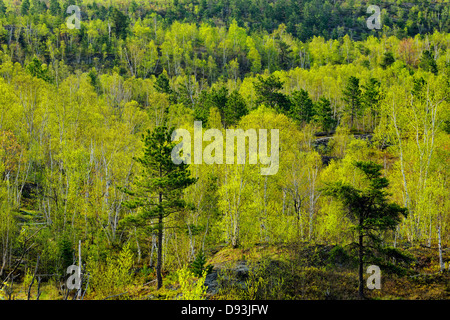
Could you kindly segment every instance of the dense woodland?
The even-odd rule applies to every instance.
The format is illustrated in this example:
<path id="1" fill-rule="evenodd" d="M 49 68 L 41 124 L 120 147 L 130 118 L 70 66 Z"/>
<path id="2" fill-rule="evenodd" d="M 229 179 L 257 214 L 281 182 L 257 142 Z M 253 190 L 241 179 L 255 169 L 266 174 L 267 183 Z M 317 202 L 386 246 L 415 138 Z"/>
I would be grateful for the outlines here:
<path id="1" fill-rule="evenodd" d="M 100 299 L 125 292 L 140 299 L 155 291 L 156 268 L 160 261 L 164 283 L 176 284 L 185 298 L 205 297 L 198 280 L 208 261 L 212 264 L 225 256 L 262 247 L 294 250 L 297 260 L 289 259 L 293 279 L 286 279 L 288 272 L 267 275 L 260 262 L 249 278 L 257 283 L 255 292 L 221 291 L 215 298 L 323 298 L 320 285 L 316 291 L 291 292 L 292 282 L 302 275 L 310 279 L 327 270 L 301 264 L 318 258 L 317 250 L 301 259 L 300 248 L 331 246 L 333 255 L 357 257 L 351 246 L 359 236 L 347 204 L 329 189 L 336 181 L 375 193 L 382 184 L 386 190 L 386 200 L 406 210 L 398 222 L 383 230 L 375 223 L 374 243 L 391 256 L 376 255 L 377 264 L 393 273 L 411 274 L 414 257 L 402 249 L 429 247 L 433 256 L 426 272 L 437 272 L 449 268 L 450 222 L 449 182 L 450 110 L 450 9 L 448 1 L 329 1 L 185 0 L 80 1 L 0 0 L 0 282 L 2 298 L 39 298 L 61 299 L 68 292 L 61 289 L 69 264 L 83 265 L 85 299 Z M 194 120 L 201 120 L 204 128 L 280 129 L 280 166 L 277 175 L 259 175 L 259 165 L 191 164 L 178 192 L 158 182 L 158 189 L 146 186 L 144 197 L 154 198 L 156 190 L 168 190 L 174 212 L 158 222 L 151 214 L 142 219 L 134 188 L 155 172 L 146 170 L 161 127 L 193 129 Z M 357 164 L 361 160 L 377 163 L 387 182 L 369 183 Z M 380 5 L 382 30 L 369 30 L 366 25 L 368 4 Z M 66 8 L 73 3 L 81 8 L 81 29 L 68 29 Z M 176 298 L 172 295 L 152 293 L 153 298 Z M 356 267 L 349 267 L 349 274 L 357 275 Z M 408 283 L 391 290 L 402 292 Z M 337 298 L 353 298 L 336 292 Z"/>

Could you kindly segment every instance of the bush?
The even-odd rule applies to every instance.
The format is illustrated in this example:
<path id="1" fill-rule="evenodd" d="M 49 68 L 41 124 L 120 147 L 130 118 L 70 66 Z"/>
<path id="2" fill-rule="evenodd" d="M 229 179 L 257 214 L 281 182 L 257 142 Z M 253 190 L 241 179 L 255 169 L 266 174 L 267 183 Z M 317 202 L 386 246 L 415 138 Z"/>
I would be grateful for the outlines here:
<path id="1" fill-rule="evenodd" d="M 132 283 L 133 279 L 131 271 L 133 264 L 133 255 L 128 245 L 125 245 L 116 259 L 109 257 L 107 258 L 106 265 L 91 257 L 88 258 L 87 269 L 90 275 L 89 286 L 89 291 L 90 293 L 94 292 L 96 297 L 100 299 L 112 295 L 124 292 L 128 286 Z"/>
<path id="2" fill-rule="evenodd" d="M 177 272 L 182 295 L 181 298 L 183 300 L 203 300 L 205 297 L 207 288 L 204 284 L 206 277 L 206 271 L 204 271 L 200 278 L 196 278 L 195 275 L 188 268 L 184 267 Z"/>
<path id="3" fill-rule="evenodd" d="M 348 263 L 351 259 L 349 255 L 342 246 L 338 245 L 336 246 L 330 250 L 329 255 L 326 262 L 332 265 L 340 264 L 340 265 Z"/>
<path id="4" fill-rule="evenodd" d="M 209 265 L 206 265 L 206 258 L 203 252 L 204 251 L 199 251 L 195 259 L 190 266 L 190 269 L 195 276 L 200 277 L 202 276 L 205 271 L 206 273 L 207 274 L 208 274 L 212 272 L 213 266 Z"/>

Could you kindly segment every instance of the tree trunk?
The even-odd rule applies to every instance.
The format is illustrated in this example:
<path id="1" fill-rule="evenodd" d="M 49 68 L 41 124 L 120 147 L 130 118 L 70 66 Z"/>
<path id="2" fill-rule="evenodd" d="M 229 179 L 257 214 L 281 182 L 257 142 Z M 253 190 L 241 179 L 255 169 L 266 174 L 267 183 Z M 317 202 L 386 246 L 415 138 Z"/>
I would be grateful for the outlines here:
<path id="1" fill-rule="evenodd" d="M 79 267 L 78 272 L 78 276 L 80 280 L 81 278 L 82 267 L 81 252 L 81 240 L 79 240 L 78 249 L 78 265 Z M 75 299 L 78 299 L 81 295 L 81 284 L 80 282 L 80 286 L 75 294 Z"/>
<path id="2" fill-rule="evenodd" d="M 135 235 L 137 248 L 138 254 L 138 264 L 140 263 L 141 257 L 141 251 L 138 239 L 136 227 L 134 229 L 135 231 Z"/>
<path id="3" fill-rule="evenodd" d="M 440 270 L 441 272 L 444 271 L 445 267 L 443 260 L 442 248 L 441 241 L 441 227 L 439 224 L 438 229 L 438 242 L 439 258 Z"/>
<path id="4" fill-rule="evenodd" d="M 364 293 L 363 288 L 364 284 L 363 277 L 363 236 L 360 230 L 359 241 L 359 297 L 362 299 L 364 299 Z"/>
<path id="5" fill-rule="evenodd" d="M 364 221 L 363 217 L 361 215 L 359 218 L 359 228 L 360 226 L 359 235 L 359 295 L 360 299 L 364 299 L 364 288 L 363 269 L 363 257 L 364 253 L 363 246 L 363 232 L 362 228 Z"/>
<path id="6" fill-rule="evenodd" d="M 158 218 L 158 242 L 157 263 L 156 271 L 157 275 L 157 289 L 160 289 L 162 286 L 162 273 L 161 275 L 162 269 L 162 252 L 163 232 L 163 215 L 161 211 Z M 161 206 L 162 200 L 162 193 L 159 193 L 159 203 Z"/>

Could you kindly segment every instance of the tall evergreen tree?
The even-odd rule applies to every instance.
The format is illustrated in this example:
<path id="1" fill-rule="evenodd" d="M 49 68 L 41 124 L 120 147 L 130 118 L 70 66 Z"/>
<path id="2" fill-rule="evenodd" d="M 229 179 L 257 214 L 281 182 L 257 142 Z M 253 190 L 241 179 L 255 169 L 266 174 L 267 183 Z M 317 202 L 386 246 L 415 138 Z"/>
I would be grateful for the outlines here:
<path id="1" fill-rule="evenodd" d="M 222 118 L 225 127 L 236 124 L 240 119 L 248 113 L 248 109 L 246 103 L 244 99 L 237 90 L 233 90 L 230 94 L 227 99 L 223 113 L 223 118 Z"/>
<path id="2" fill-rule="evenodd" d="M 381 64 L 380 64 L 383 69 L 385 69 L 391 65 L 395 62 L 395 57 L 394 57 L 392 52 L 386 51 L 383 55 Z"/>
<path id="3" fill-rule="evenodd" d="M 265 79 L 262 76 L 258 76 L 257 80 L 254 84 L 255 90 L 256 90 L 257 100 L 256 99 L 257 104 L 265 104 L 265 105 L 276 109 L 282 112 L 288 113 L 290 109 L 290 102 L 288 97 L 284 93 L 279 92 L 283 87 L 283 82 L 279 78 L 272 74 Z"/>
<path id="4" fill-rule="evenodd" d="M 426 51 L 423 51 L 419 66 L 423 69 L 427 71 L 431 72 L 436 75 L 438 72 L 437 64 L 432 54 L 429 50 L 424 50 Z"/>
<path id="5" fill-rule="evenodd" d="M 130 196 L 130 200 L 123 203 L 130 209 L 136 209 L 136 214 L 126 217 L 123 222 L 127 223 L 142 226 L 150 224 L 154 225 L 157 232 L 158 238 L 157 265 L 156 269 L 158 289 L 162 287 L 162 252 L 164 225 L 164 219 L 171 214 L 185 210 L 186 204 L 182 198 L 184 189 L 190 185 L 195 183 L 198 179 L 190 177 L 190 172 L 187 164 L 182 163 L 178 165 L 173 162 L 171 154 L 176 143 L 170 141 L 174 129 L 169 129 L 165 126 L 157 126 L 152 133 L 149 130 L 143 140 L 145 145 L 143 156 L 135 159 L 143 168 L 142 175 L 138 177 L 131 189 L 125 188 L 119 188 Z"/>
<path id="6" fill-rule="evenodd" d="M 23 14 L 23 16 L 28 14 L 30 7 L 30 1 L 28 0 L 23 0 L 21 5 L 20 12 L 22 16 Z"/>
<path id="7" fill-rule="evenodd" d="M 124 40 L 127 36 L 129 29 L 129 21 L 128 16 L 127 16 L 114 6 L 111 13 L 111 17 L 113 24 L 113 29 L 112 29 L 116 36 L 116 37 L 120 38 Z"/>
<path id="8" fill-rule="evenodd" d="M 343 99 L 346 104 L 345 111 L 350 114 L 350 128 L 353 128 L 355 119 L 361 110 L 361 94 L 362 94 L 359 83 L 359 79 L 353 76 L 350 76 L 346 85 L 343 91 Z"/>
<path id="9" fill-rule="evenodd" d="M 349 184 L 339 181 L 329 185 L 325 189 L 325 194 L 333 197 L 341 201 L 346 209 L 348 217 L 353 222 L 358 233 L 359 284 L 359 294 L 360 298 L 364 298 L 363 264 L 372 253 L 373 255 L 373 250 L 381 250 L 381 239 L 379 233 L 388 230 L 394 230 L 396 226 L 400 223 L 401 217 L 407 215 L 407 209 L 401 207 L 395 203 L 389 203 L 387 198 L 388 194 L 383 190 L 389 186 L 388 180 L 382 176 L 381 170 L 383 166 L 370 161 L 366 162 L 360 161 L 355 163 L 356 168 L 360 169 L 368 181 L 368 186 L 364 189 L 358 189 Z"/>
<path id="10" fill-rule="evenodd" d="M 228 100 L 228 90 L 224 85 L 218 89 L 213 88 L 209 91 L 203 90 L 197 100 L 194 110 L 194 116 L 196 120 L 200 120 L 206 122 L 208 118 L 210 110 L 213 106 L 219 110 L 222 119 L 225 123 L 224 116 L 225 118 L 225 111 Z"/>
<path id="11" fill-rule="evenodd" d="M 173 103 L 177 103 L 177 98 L 174 91 L 171 87 L 169 78 L 168 77 L 167 72 L 164 70 L 156 79 L 154 86 L 154 87 L 158 92 L 165 93 L 167 94 L 169 98 L 169 102 Z"/>
<path id="12" fill-rule="evenodd" d="M 307 91 L 303 89 L 299 91 L 295 90 L 292 94 L 292 104 L 290 112 L 291 117 L 299 121 L 309 123 L 312 119 L 314 112 L 313 103 Z"/>
<path id="13" fill-rule="evenodd" d="M 56 16 L 60 14 L 61 12 L 61 8 L 59 3 L 58 0 L 50 0 L 49 5 L 49 10 L 52 16 Z"/>
<path id="14" fill-rule="evenodd" d="M 369 109 L 371 114 L 373 123 L 372 124 L 372 130 L 374 129 L 377 123 L 377 114 L 379 110 L 379 106 L 382 95 L 380 88 L 380 82 L 374 78 L 370 78 L 368 84 L 362 87 L 364 90 L 361 97 L 362 109 L 366 110 Z"/>
<path id="15" fill-rule="evenodd" d="M 333 129 L 336 125 L 336 121 L 334 117 L 333 116 L 333 111 L 331 107 L 331 103 L 329 99 L 322 97 L 314 105 L 314 114 L 313 118 L 314 122 L 315 122 L 321 125 L 323 131 L 329 131 Z"/>
<path id="16" fill-rule="evenodd" d="M 44 81 L 51 82 L 51 77 L 49 74 L 48 69 L 44 67 L 40 60 L 35 56 L 34 56 L 32 60 L 26 67 L 26 69 L 31 75 L 44 80 Z"/>

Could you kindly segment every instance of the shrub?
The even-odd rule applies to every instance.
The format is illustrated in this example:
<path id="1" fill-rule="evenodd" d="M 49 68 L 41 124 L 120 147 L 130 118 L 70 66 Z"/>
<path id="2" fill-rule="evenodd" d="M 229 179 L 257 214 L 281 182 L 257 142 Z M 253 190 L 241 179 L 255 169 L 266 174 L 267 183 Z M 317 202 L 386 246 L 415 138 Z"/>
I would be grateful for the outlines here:
<path id="1" fill-rule="evenodd" d="M 350 261 L 350 257 L 343 247 L 339 245 L 337 245 L 330 250 L 329 255 L 327 259 L 327 262 L 332 265 L 349 263 L 348 262 Z"/>
<path id="2" fill-rule="evenodd" d="M 206 258 L 203 251 L 199 251 L 195 259 L 190 266 L 190 268 L 193 274 L 198 277 L 201 277 L 205 271 L 207 275 L 208 274 L 212 272 L 213 266 L 209 265 L 206 265 Z"/>
<path id="3" fill-rule="evenodd" d="M 181 287 L 181 294 L 182 292 L 181 300 L 203 300 L 205 297 L 207 288 L 204 284 L 206 276 L 206 271 L 203 271 L 203 274 L 197 279 L 194 274 L 188 268 L 184 267 L 177 272 L 178 276 L 178 280 Z"/>
<path id="4" fill-rule="evenodd" d="M 133 255 L 128 245 L 125 245 L 116 259 L 109 257 L 107 258 L 106 265 L 91 257 L 88 258 L 87 268 L 90 275 L 89 286 L 89 293 L 95 292 L 95 296 L 101 299 L 111 295 L 118 294 L 126 291 L 127 286 L 131 284 L 133 280 L 131 269 L 133 265 Z"/>

